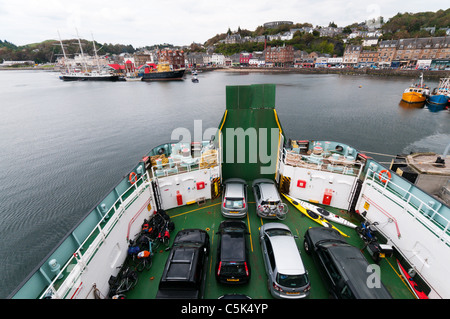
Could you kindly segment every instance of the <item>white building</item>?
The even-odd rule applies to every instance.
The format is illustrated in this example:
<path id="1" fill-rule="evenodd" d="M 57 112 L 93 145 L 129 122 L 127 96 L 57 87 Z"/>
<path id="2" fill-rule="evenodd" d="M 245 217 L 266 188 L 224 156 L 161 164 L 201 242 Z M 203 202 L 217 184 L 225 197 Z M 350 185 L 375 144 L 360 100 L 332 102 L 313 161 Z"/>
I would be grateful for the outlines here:
<path id="1" fill-rule="evenodd" d="M 367 38 L 363 39 L 363 41 L 362 45 L 365 46 L 370 46 L 375 45 L 375 47 L 378 43 L 379 38 L 375 38 L 371 37 L 373 38 Z"/>
<path id="2" fill-rule="evenodd" d="M 213 53 L 211 56 L 211 63 L 216 65 L 221 66 L 225 65 L 225 56 L 222 54 Z"/>
<path id="3" fill-rule="evenodd" d="M 330 57 L 332 58 L 328 58 L 328 64 L 334 65 L 338 65 L 343 63 L 343 57 Z"/>
<path id="4" fill-rule="evenodd" d="M 286 32 L 280 35 L 280 40 L 286 41 L 291 40 L 292 40 L 293 36 L 293 33 L 289 31 L 290 32 Z"/>
<path id="5" fill-rule="evenodd" d="M 265 65 L 265 61 L 263 60 L 257 59 L 259 58 L 253 58 L 249 59 L 249 65 L 255 67 L 264 67 Z"/>

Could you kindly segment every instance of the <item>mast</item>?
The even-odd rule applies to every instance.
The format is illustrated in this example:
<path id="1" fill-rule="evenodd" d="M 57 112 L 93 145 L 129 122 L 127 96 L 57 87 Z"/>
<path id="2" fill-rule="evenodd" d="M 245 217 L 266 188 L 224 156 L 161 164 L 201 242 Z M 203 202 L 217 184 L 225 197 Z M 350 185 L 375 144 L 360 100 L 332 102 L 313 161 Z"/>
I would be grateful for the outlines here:
<path id="1" fill-rule="evenodd" d="M 99 73 L 100 71 L 100 66 L 98 57 L 96 47 L 94 38 L 92 32 L 91 34 L 93 42 L 93 44 L 96 60 Z"/>
<path id="2" fill-rule="evenodd" d="M 67 57 L 65 51 L 60 35 L 59 30 L 56 32 L 58 32 L 59 40 L 63 53 L 64 59 L 64 64 L 66 67 L 68 74 L 70 71 L 70 70 L 67 64 Z"/>
<path id="3" fill-rule="evenodd" d="M 79 37 L 77 27 L 76 30 L 78 41 L 80 47 L 81 55 L 83 63 L 85 70 L 86 73 L 87 71 L 87 67 L 86 62 L 84 57 L 84 53 L 82 47 L 81 42 Z"/>

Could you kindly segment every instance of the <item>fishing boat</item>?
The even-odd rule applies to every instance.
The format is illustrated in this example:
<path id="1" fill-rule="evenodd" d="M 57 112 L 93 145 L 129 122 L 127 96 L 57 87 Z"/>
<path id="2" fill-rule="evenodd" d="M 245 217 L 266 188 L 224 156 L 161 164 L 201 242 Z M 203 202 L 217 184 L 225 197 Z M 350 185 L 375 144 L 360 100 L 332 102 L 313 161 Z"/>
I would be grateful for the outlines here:
<path id="1" fill-rule="evenodd" d="M 307 280 L 309 299 L 329 299 L 329 290 L 321 271 L 308 253 L 313 249 L 303 240 L 311 228 L 326 229 L 339 245 L 356 247 L 356 258 L 362 262 L 351 266 L 374 265 L 357 271 L 368 276 L 358 287 L 371 297 L 371 288 L 385 286 L 391 298 L 415 300 L 416 296 L 397 271 L 397 259 L 415 282 L 415 288 L 431 299 L 450 299 L 450 279 L 447 274 L 450 261 L 450 193 L 437 192 L 449 180 L 450 144 L 442 154 L 411 154 L 392 161 L 390 169 L 354 147 L 333 140 L 309 140 L 289 136 L 282 126 L 275 107 L 275 85 L 271 84 L 226 86 L 226 106 L 216 128 L 206 129 L 207 133 L 194 132 L 193 136 L 206 136 L 204 140 L 191 140 L 190 135 L 152 148 L 92 210 L 88 211 L 82 219 L 8 297 L 12 299 L 153 299 L 162 297 L 183 298 L 170 304 L 169 310 L 180 313 L 196 303 L 187 298 L 221 299 L 234 298 L 271 299 L 271 289 L 282 290 L 276 283 L 268 285 L 265 263 L 266 254 L 260 241 L 264 240 L 263 225 L 273 222 L 270 236 L 292 236 L 291 247 L 301 252 L 294 257 L 303 259 L 303 280 Z M 275 191 L 287 196 L 264 197 L 265 190 L 256 191 L 246 190 L 234 202 L 248 205 L 247 215 L 239 220 L 245 224 L 248 244 L 239 248 L 249 256 L 240 273 L 249 277 L 244 285 L 232 280 L 228 284 L 216 281 L 216 271 L 225 271 L 224 265 L 219 263 L 216 270 L 213 266 L 218 260 L 219 238 L 217 234 L 222 221 L 228 220 L 222 213 L 222 182 L 230 178 L 241 178 L 249 185 L 258 178 L 272 179 Z M 321 225 L 314 214 L 299 213 L 298 203 L 287 198 L 313 204 L 354 224 L 365 222 L 374 225 L 380 245 L 391 247 L 392 254 L 379 254 L 381 260 L 375 260 L 354 228 L 340 225 L 329 219 Z M 270 205 L 285 205 L 286 213 L 281 220 L 258 217 L 255 201 L 265 197 Z M 350 276 L 336 284 L 350 297 L 354 278 Z M 291 299 L 303 297 L 298 292 L 288 290 L 276 295 Z M 413 168 L 415 172 L 414 180 L 406 178 Z M 345 237 L 333 228 L 343 230 Z M 277 280 L 288 277 L 281 273 Z M 282 222 L 283 228 L 276 228 Z"/>
<path id="2" fill-rule="evenodd" d="M 419 82 L 415 84 L 413 84 L 408 88 L 406 89 L 402 95 L 402 101 L 406 102 L 407 103 L 423 103 L 425 102 L 428 95 L 430 94 L 429 87 L 423 84 L 423 74 L 421 74 L 419 78 Z"/>
<path id="3" fill-rule="evenodd" d="M 151 69 L 147 71 L 142 74 L 142 80 L 145 81 L 159 81 L 178 80 L 182 80 L 184 75 L 185 69 L 173 69 L 169 63 L 167 62 L 160 62 L 157 67 L 156 70 Z"/>
<path id="4" fill-rule="evenodd" d="M 435 88 L 432 92 L 427 98 L 427 103 L 445 108 L 448 104 L 450 99 L 450 78 L 441 78 L 438 87 Z"/>

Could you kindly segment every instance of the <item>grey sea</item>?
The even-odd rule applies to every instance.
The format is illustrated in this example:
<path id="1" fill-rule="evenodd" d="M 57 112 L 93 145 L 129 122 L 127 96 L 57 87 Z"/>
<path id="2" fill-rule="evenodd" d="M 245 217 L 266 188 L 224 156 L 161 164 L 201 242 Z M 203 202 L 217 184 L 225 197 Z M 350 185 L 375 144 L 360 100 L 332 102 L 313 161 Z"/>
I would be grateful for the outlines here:
<path id="1" fill-rule="evenodd" d="M 399 105 L 403 90 L 417 79 L 385 77 L 231 72 L 218 71 L 199 73 L 199 83 L 192 83 L 188 74 L 183 82 L 62 82 L 55 72 L 33 71 L 0 71 L 0 231 L 0 271 L 1 277 L 0 298 L 6 298 L 80 220 L 86 214 L 155 146 L 171 141 L 172 132 L 177 128 L 186 128 L 193 132 L 195 120 L 202 120 L 203 129 L 218 126 L 225 108 L 225 86 L 230 85 L 243 85 L 265 83 L 276 83 L 276 108 L 285 133 L 289 138 L 339 141 L 350 145 L 359 150 L 392 156 L 413 151 L 430 151 L 442 154 L 450 139 L 450 110 L 437 111 L 429 108 L 407 108 Z M 366 153 L 389 166 L 392 157 Z M 426 83 L 433 89 L 438 83 L 434 81 Z"/>

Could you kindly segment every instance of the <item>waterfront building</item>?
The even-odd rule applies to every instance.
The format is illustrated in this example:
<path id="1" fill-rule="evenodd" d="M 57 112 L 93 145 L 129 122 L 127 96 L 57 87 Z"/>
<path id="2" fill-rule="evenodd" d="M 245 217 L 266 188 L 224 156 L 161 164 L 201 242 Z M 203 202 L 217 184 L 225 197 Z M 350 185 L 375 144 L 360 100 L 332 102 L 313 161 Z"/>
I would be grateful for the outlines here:
<path id="1" fill-rule="evenodd" d="M 343 57 L 332 57 L 328 58 L 328 64 L 332 66 L 334 66 L 341 65 L 343 62 Z"/>
<path id="2" fill-rule="evenodd" d="M 248 66 L 249 64 L 249 60 L 253 57 L 252 54 L 253 53 L 243 52 L 240 54 L 239 62 L 241 66 Z"/>
<path id="3" fill-rule="evenodd" d="M 435 59 L 431 61 L 430 68 L 432 70 L 450 70 L 450 59 Z"/>
<path id="4" fill-rule="evenodd" d="M 314 66 L 316 67 L 314 68 L 326 68 L 328 65 L 328 60 L 330 58 L 324 55 L 325 56 L 320 56 L 316 58 Z"/>
<path id="5" fill-rule="evenodd" d="M 292 66 L 294 62 L 294 50 L 293 46 L 287 45 L 289 46 L 275 47 L 268 46 L 265 51 L 265 59 L 266 65 L 270 64 L 276 67 L 281 67 Z"/>
<path id="6" fill-rule="evenodd" d="M 394 59 L 395 66 L 402 67 L 415 67 L 418 60 L 430 59 L 435 60 L 441 60 L 450 59 L 450 37 L 428 37 L 426 38 L 411 38 L 398 40 L 398 42 Z"/>
<path id="7" fill-rule="evenodd" d="M 362 50 L 362 46 L 360 45 L 347 45 L 344 52 L 343 59 L 343 63 L 347 65 L 356 65 L 358 62 L 359 56 Z"/>
<path id="8" fill-rule="evenodd" d="M 147 51 L 142 51 L 140 52 L 136 52 L 134 55 L 134 56 L 135 65 L 138 67 L 148 63 L 155 63 L 154 56 L 151 52 Z"/>
<path id="9" fill-rule="evenodd" d="M 159 50 L 157 53 L 158 59 L 158 63 L 165 62 L 169 63 L 169 65 L 171 65 L 173 69 L 178 69 L 185 68 L 185 58 L 184 51 L 182 50 Z"/>
<path id="10" fill-rule="evenodd" d="M 218 66 L 224 66 L 225 64 L 225 56 L 223 54 L 213 53 L 211 56 L 211 64 Z"/>
<path id="11" fill-rule="evenodd" d="M 203 53 L 199 52 L 189 52 L 188 54 L 187 52 L 186 58 L 187 62 L 186 62 L 189 67 L 198 67 L 203 65 Z"/>
<path id="12" fill-rule="evenodd" d="M 249 59 L 249 66 L 256 67 L 264 67 L 265 65 L 265 61 L 259 58 L 253 58 Z"/>
<path id="13" fill-rule="evenodd" d="M 358 59 L 358 65 L 362 67 L 367 67 L 376 66 L 378 63 L 378 55 L 379 55 L 378 51 L 364 50 L 362 51 L 361 51 L 359 56 Z"/>
<path id="14" fill-rule="evenodd" d="M 393 60 L 395 56 L 395 54 L 397 50 L 398 40 L 384 40 L 386 41 L 381 41 L 378 48 L 378 63 L 379 67 L 390 67 Z"/>

